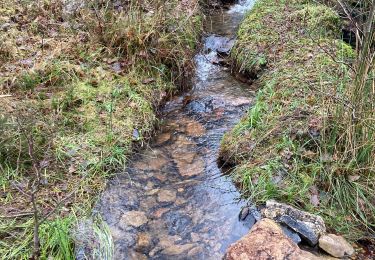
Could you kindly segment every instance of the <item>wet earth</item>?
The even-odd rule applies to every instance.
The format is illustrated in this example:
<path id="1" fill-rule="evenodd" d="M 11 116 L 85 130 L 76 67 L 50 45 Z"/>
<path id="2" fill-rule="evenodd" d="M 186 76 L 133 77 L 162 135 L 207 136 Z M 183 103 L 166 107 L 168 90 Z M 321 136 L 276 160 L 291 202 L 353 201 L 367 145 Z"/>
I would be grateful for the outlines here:
<path id="1" fill-rule="evenodd" d="M 246 10 L 250 8 L 253 1 L 244 1 L 223 12 L 218 12 L 211 15 L 206 26 L 207 35 L 203 39 L 204 46 L 200 53 L 196 55 L 196 74 L 192 91 L 169 101 L 163 111 L 162 126 L 160 131 L 147 149 L 133 157 L 126 170 L 111 180 L 96 207 L 109 227 L 115 244 L 115 259 L 221 259 L 227 247 L 248 232 L 256 220 L 250 216 L 238 216 L 245 202 L 239 200 L 239 194 L 230 179 L 224 175 L 217 163 L 218 153 L 221 137 L 236 124 L 248 108 L 253 97 L 247 86 L 235 80 L 230 74 L 227 68 L 219 65 L 221 59 L 217 53 L 226 53 L 233 43 L 233 34 Z"/>

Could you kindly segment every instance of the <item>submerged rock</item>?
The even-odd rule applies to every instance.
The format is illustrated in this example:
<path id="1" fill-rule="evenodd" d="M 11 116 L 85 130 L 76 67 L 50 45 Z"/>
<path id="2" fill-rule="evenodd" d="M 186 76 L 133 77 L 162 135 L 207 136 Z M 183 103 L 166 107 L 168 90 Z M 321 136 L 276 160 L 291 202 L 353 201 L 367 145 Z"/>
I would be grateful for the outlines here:
<path id="1" fill-rule="evenodd" d="M 291 206 L 271 200 L 266 202 L 266 206 L 262 213 L 264 217 L 272 219 L 276 221 L 284 224 L 296 232 L 311 246 L 315 246 L 318 242 L 320 235 L 324 234 L 326 230 L 325 225 L 323 219 L 319 216 L 314 215 L 297 209 Z"/>
<path id="2" fill-rule="evenodd" d="M 130 211 L 125 213 L 124 213 L 120 220 L 120 226 L 125 227 L 128 225 L 134 226 L 135 227 L 139 227 L 147 223 L 148 219 L 143 211 Z"/>
<path id="3" fill-rule="evenodd" d="M 320 237 L 319 242 L 319 247 L 323 249 L 326 252 L 335 257 L 341 258 L 342 257 L 346 256 L 350 256 L 354 253 L 354 249 L 353 248 L 342 236 L 338 236 L 333 234 L 327 234 L 329 235 L 324 235 Z"/>
<path id="4" fill-rule="evenodd" d="M 262 219 L 253 226 L 249 233 L 233 244 L 228 248 L 224 258 L 226 260 L 235 260 L 239 259 L 243 260 L 258 259 L 287 259 L 291 260 L 304 259 L 322 259 L 310 253 L 300 249 L 292 240 L 285 236 L 281 228 L 277 223 L 270 219 Z"/>
<path id="5" fill-rule="evenodd" d="M 172 190 L 161 190 L 158 194 L 158 201 L 161 202 L 174 202 L 176 199 L 176 191 Z"/>

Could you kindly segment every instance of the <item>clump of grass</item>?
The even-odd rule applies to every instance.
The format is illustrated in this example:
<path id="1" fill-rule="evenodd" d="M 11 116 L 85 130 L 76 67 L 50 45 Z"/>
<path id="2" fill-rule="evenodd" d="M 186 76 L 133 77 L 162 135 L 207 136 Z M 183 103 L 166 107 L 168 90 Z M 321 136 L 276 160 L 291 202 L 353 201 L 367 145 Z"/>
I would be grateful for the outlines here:
<path id="1" fill-rule="evenodd" d="M 342 141 L 342 124 L 336 121 L 336 109 L 341 107 L 343 96 L 352 81 L 352 74 L 347 62 L 352 62 L 355 54 L 351 47 L 336 37 L 341 25 L 338 14 L 326 6 L 308 3 L 304 1 L 275 1 L 263 0 L 258 2 L 245 19 L 238 33 L 238 41 L 231 56 L 245 73 L 261 75 L 258 82 L 260 89 L 254 106 L 235 128 L 225 136 L 222 142 L 222 156 L 227 162 L 237 165 L 233 173 L 234 180 L 242 185 L 244 196 L 251 198 L 255 203 L 262 203 L 271 198 L 286 202 L 322 216 L 326 221 L 330 229 L 334 229 L 351 239 L 367 238 L 375 230 L 374 191 L 374 175 L 370 168 L 361 171 L 358 163 L 350 164 L 337 149 Z M 267 61 L 267 68 L 254 67 L 254 57 L 264 56 Z M 364 158 L 369 158 L 368 152 Z"/>
<path id="2" fill-rule="evenodd" d="M 6 53 L 4 62 L 0 63 L 1 83 L 0 90 L 2 106 L 0 110 L 0 167 L 1 203 L 0 212 L 2 223 L 0 253 L 11 258 L 29 258 L 32 254 L 32 216 L 20 214 L 33 211 L 28 194 L 30 185 L 34 180 L 34 165 L 41 171 L 40 188 L 37 193 L 36 203 L 41 217 L 54 212 L 40 228 L 41 242 L 40 252 L 44 257 L 69 258 L 76 252 L 72 249 L 72 239 L 68 229 L 72 227 L 74 211 L 78 217 L 87 215 L 98 193 L 105 187 L 106 177 L 126 167 L 127 159 L 133 148 L 144 144 L 157 122 L 157 109 L 166 97 L 185 85 L 193 67 L 192 57 L 201 27 L 200 7 L 193 5 L 187 7 L 179 1 L 122 1 L 120 8 L 109 1 L 83 1 L 76 11 L 69 12 L 65 1 L 46 1 L 42 2 L 6 0 L 0 4 L 0 21 L 10 23 L 11 30 L 2 32 L 1 36 L 9 40 L 11 44 L 0 43 L 0 53 Z M 34 160 L 30 156 L 27 137 L 32 137 L 34 141 Z M 8 46 L 18 46 L 14 52 Z M 56 202 L 65 199 L 62 204 Z"/>

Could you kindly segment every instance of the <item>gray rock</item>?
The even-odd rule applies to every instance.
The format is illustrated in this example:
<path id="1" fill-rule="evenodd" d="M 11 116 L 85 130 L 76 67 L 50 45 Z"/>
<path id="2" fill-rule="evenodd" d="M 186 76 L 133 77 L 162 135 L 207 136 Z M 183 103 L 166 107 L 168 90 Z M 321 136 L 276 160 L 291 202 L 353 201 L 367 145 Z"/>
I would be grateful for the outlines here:
<path id="1" fill-rule="evenodd" d="M 293 230 L 297 233 L 300 234 L 303 239 L 311 246 L 315 246 L 318 242 L 319 237 L 318 236 L 312 229 L 303 222 L 294 219 L 289 216 L 281 216 L 277 221 L 284 224 Z"/>
<path id="2" fill-rule="evenodd" d="M 353 248 L 342 236 L 338 236 L 333 234 L 327 234 L 329 235 L 324 235 L 320 237 L 319 242 L 319 247 L 332 256 L 340 258 L 346 256 L 350 256 L 354 253 L 354 249 Z"/>
<path id="3" fill-rule="evenodd" d="M 230 39 L 228 40 L 224 43 L 217 49 L 217 53 L 221 56 L 228 56 L 230 54 L 231 50 L 233 47 L 235 43 L 235 40 L 234 39 Z"/>
<path id="4" fill-rule="evenodd" d="M 301 239 L 299 235 L 294 231 L 287 226 L 283 225 L 280 225 L 284 234 L 291 239 L 294 243 L 299 244 L 301 241 Z"/>
<path id="5" fill-rule="evenodd" d="M 317 244 L 319 239 L 320 235 L 324 234 L 326 230 L 325 225 L 323 219 L 319 216 L 314 215 L 297 209 L 291 206 L 281 203 L 279 203 L 273 200 L 266 201 L 266 206 L 262 213 L 264 217 L 269 218 L 282 223 L 286 225 L 292 229 L 300 235 L 309 245 L 313 246 Z"/>

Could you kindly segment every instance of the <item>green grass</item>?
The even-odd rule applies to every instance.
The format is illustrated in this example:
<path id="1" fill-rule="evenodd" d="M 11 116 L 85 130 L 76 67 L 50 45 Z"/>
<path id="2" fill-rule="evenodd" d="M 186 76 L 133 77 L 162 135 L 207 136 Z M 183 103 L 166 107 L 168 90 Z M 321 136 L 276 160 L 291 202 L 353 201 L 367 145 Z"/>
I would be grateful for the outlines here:
<path id="1" fill-rule="evenodd" d="M 339 232 L 351 239 L 365 238 L 375 230 L 374 181 L 373 171 L 358 173 L 350 163 L 341 161 L 336 149 L 341 133 L 340 122 L 335 121 L 334 113 L 338 102 L 335 98 L 342 97 L 351 81 L 351 72 L 344 63 L 352 61 L 355 55 L 351 47 L 340 40 L 339 31 L 341 27 L 339 16 L 331 8 L 306 1 L 280 1 L 260 0 L 249 13 L 241 25 L 238 34 L 238 40 L 231 55 L 243 73 L 259 77 L 258 84 L 260 88 L 254 104 L 247 114 L 231 132 L 225 135 L 222 141 L 221 154 L 225 161 L 237 165 L 233 173 L 234 180 L 241 184 L 244 196 L 256 203 L 263 203 L 269 199 L 276 199 L 320 215 L 324 218 L 330 230 Z M 319 205 L 310 199 L 317 191 L 319 199 Z M 260 66 L 258 57 L 264 57 L 268 64 Z"/>
<path id="2" fill-rule="evenodd" d="M 0 117 L 0 179 L 1 191 L 0 204 L 1 236 L 0 254 L 8 258 L 25 259 L 31 256 L 32 216 L 13 218 L 6 217 L 16 212 L 32 211 L 29 198 L 15 187 L 19 186 L 29 193 L 27 182 L 35 177 L 28 149 L 28 138 L 32 137 L 34 141 L 34 158 L 41 171 L 43 183 L 37 197 L 39 211 L 48 212 L 55 203 L 73 192 L 74 196 L 58 209 L 51 219 L 40 228 L 43 258 L 70 259 L 74 252 L 71 234 L 67 231 L 72 227 L 75 215 L 83 217 L 90 213 L 90 209 L 106 182 L 106 178 L 126 166 L 127 160 L 134 147 L 142 146 L 149 138 L 158 122 L 157 109 L 167 96 L 173 94 L 186 85 L 193 69 L 193 57 L 201 28 L 202 17 L 199 9 L 187 9 L 176 0 L 164 1 L 154 1 L 146 9 L 137 1 L 132 1 L 120 12 L 114 11 L 111 5 L 87 6 L 70 17 L 63 13 L 62 1 L 46 1 L 41 5 L 28 0 L 19 2 L 8 0 L 0 4 L 0 22 L 7 22 L 9 18 L 19 12 L 23 15 L 22 26 L 15 26 L 1 34 L 0 53 L 4 62 L 0 63 L 2 74 L 0 94 L 12 94 L 10 98 L 1 98 Z M 24 60 L 28 65 L 19 66 L 19 60 Z M 42 16 L 44 21 L 36 23 L 35 19 Z M 49 21 L 54 26 L 46 26 L 45 21 Z M 63 27 L 61 17 L 67 22 Z"/>

